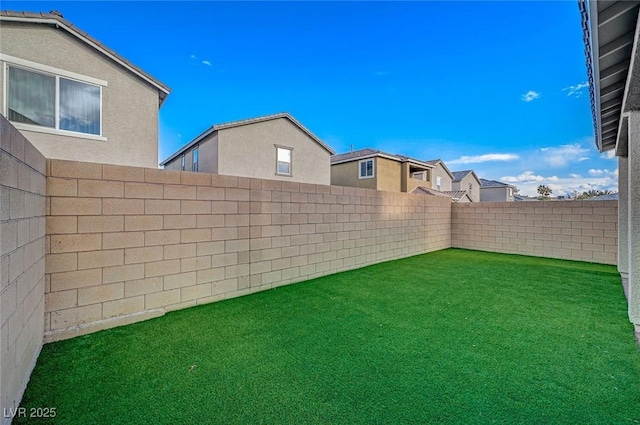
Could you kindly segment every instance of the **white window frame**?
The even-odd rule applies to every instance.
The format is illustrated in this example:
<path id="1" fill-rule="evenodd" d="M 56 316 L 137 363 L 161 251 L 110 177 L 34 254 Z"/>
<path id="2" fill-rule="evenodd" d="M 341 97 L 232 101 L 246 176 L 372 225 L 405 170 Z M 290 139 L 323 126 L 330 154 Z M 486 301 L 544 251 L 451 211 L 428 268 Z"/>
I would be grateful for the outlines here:
<path id="1" fill-rule="evenodd" d="M 183 152 L 180 158 L 180 169 L 181 171 L 185 171 L 185 155 Z"/>
<path id="2" fill-rule="evenodd" d="M 364 159 L 359 161 L 358 164 L 358 173 L 359 179 L 364 179 L 375 178 L 375 163 L 374 158 L 367 158 L 369 159 Z M 372 164 L 372 173 L 370 176 L 364 175 L 362 175 L 362 163 L 366 163 L 367 162 L 371 162 Z"/>
<path id="3" fill-rule="evenodd" d="M 441 176 L 437 176 L 436 179 L 436 186 L 437 190 L 441 190 Z"/>
<path id="4" fill-rule="evenodd" d="M 276 173 L 274 174 L 281 176 L 292 177 L 293 175 L 293 150 L 295 150 L 291 147 L 279 145 L 275 144 L 277 145 L 273 145 L 276 147 Z M 279 164 L 278 156 L 279 150 L 288 150 L 290 153 L 289 169 L 289 173 L 283 173 L 279 171 L 278 162 Z"/>
<path id="5" fill-rule="evenodd" d="M 0 61 L 4 72 L 3 91 L 4 95 L 3 106 L 3 115 L 8 118 L 8 99 L 9 75 L 8 68 L 12 67 L 28 71 L 55 77 L 56 102 L 55 109 L 55 128 L 46 127 L 12 121 L 12 123 L 17 129 L 50 134 L 67 136 L 100 141 L 107 141 L 108 139 L 103 136 L 103 88 L 108 86 L 107 81 L 90 77 L 23 59 L 0 53 Z M 96 135 L 92 134 L 59 129 L 59 90 L 61 77 L 67 79 L 90 85 L 97 86 L 100 90 L 100 134 Z"/>

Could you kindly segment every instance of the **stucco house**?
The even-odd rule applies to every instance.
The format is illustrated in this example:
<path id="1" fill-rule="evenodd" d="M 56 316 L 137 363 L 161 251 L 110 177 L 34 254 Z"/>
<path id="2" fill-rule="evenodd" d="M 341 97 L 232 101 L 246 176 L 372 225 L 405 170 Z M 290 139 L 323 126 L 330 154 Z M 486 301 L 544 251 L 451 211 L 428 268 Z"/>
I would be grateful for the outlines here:
<path id="1" fill-rule="evenodd" d="M 150 167 L 157 168 L 158 144 L 158 110 L 170 92 L 168 87 L 69 22 L 59 12 L 41 13 L 0 11 L 0 90 L 1 112 L 47 158 Z"/>
<path id="2" fill-rule="evenodd" d="M 367 148 L 331 156 L 331 185 L 365 188 L 395 192 L 411 192 L 418 187 L 431 187 L 432 172 L 436 166 L 419 160 L 402 155 L 395 155 L 371 148 Z"/>
<path id="3" fill-rule="evenodd" d="M 330 185 L 330 157 L 335 153 L 333 149 L 303 126 L 288 113 L 280 113 L 271 115 L 214 125 L 195 138 L 159 164 L 167 169 L 277 180 Z"/>
<path id="4" fill-rule="evenodd" d="M 432 184 L 431 188 L 436 190 L 445 192 L 453 190 L 453 175 L 444 162 L 440 159 L 436 159 L 432 160 L 424 161 L 429 164 L 434 165 L 433 173 Z"/>
<path id="5" fill-rule="evenodd" d="M 481 185 L 479 189 L 480 197 L 480 202 L 511 202 L 515 201 L 516 186 L 494 180 L 482 179 L 481 177 L 480 181 Z"/>
<path id="6" fill-rule="evenodd" d="M 636 335 L 640 341 L 640 59 L 640 23 L 639 19 L 640 1 L 636 0 L 591 1 L 579 0 L 587 64 L 587 70 L 596 146 L 600 152 L 613 151 L 618 159 L 618 267 L 628 300 L 628 315 L 635 328 Z M 601 223 L 615 228 L 613 223 Z"/>
<path id="7" fill-rule="evenodd" d="M 453 191 L 467 191 L 472 202 L 480 202 L 480 180 L 476 174 L 473 170 L 465 170 L 463 171 L 456 171 L 452 172 L 453 177 L 452 188 Z"/>

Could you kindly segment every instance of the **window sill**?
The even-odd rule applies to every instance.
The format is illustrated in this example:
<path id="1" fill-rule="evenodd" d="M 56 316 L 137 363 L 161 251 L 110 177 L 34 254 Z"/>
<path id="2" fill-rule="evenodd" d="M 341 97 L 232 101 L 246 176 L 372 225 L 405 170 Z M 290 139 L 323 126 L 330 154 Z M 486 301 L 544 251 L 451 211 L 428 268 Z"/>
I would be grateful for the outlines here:
<path id="1" fill-rule="evenodd" d="M 276 176 L 289 177 L 293 177 L 293 175 L 292 174 L 276 173 L 275 174 Z"/>
<path id="2" fill-rule="evenodd" d="M 31 125 L 12 121 L 11 123 L 19 130 L 22 130 L 35 132 L 48 134 L 64 136 L 98 141 L 102 141 L 106 142 L 107 138 L 103 136 L 68 131 L 44 127 L 36 126 Z"/>
<path id="3" fill-rule="evenodd" d="M 359 176 L 359 179 L 370 179 L 375 178 L 375 176 Z"/>

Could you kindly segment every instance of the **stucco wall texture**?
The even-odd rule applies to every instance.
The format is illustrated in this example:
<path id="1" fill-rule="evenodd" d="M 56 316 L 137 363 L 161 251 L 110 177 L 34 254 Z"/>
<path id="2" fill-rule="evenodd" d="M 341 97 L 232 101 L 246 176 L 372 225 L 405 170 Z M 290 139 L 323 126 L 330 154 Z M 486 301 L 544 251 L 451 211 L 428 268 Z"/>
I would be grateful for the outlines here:
<path id="1" fill-rule="evenodd" d="M 158 146 L 158 90 L 69 34 L 47 26 L 4 21 L 0 27 L 0 53 L 52 67 L 106 81 L 108 85 L 102 89 L 102 128 L 105 141 L 61 135 L 25 130 L 20 130 L 46 158 L 60 158 L 91 162 L 141 166 L 157 168 Z M 0 105 L 4 105 L 4 85 L 0 83 Z M 4 81 L 4 67 L 0 67 L 0 81 Z"/>
<path id="2" fill-rule="evenodd" d="M 452 208 L 452 247 L 462 248 L 591 262 L 616 265 L 617 256 L 618 220 L 617 215 L 618 205 L 617 201 L 550 201 L 548 202 L 505 202 L 453 203 Z"/>
<path id="3" fill-rule="evenodd" d="M 45 274 L 45 258 L 46 160 L 4 117 L 0 116 L 0 384 L 0 412 L 5 412 L 18 406 L 43 343 Z M 9 419 L 3 414 L 0 418 L 0 424 L 9 423 Z"/>
<path id="4" fill-rule="evenodd" d="M 353 268 L 451 247 L 451 208 L 450 199 L 363 189 L 185 172 L 53 160 L 49 160 L 47 187 L 50 209 L 47 219 L 46 256 L 47 282 L 45 324 L 45 340 L 62 339 L 160 315 L 167 311 L 242 295 Z"/>

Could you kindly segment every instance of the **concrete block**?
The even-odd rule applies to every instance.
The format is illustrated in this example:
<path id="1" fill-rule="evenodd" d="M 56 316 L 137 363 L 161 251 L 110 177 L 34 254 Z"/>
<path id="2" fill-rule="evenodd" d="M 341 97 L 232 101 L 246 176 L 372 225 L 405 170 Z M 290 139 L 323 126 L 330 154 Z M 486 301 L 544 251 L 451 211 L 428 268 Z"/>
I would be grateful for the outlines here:
<path id="1" fill-rule="evenodd" d="M 124 185 L 124 197 L 128 198 L 143 199 L 163 199 L 163 185 L 159 184 L 148 183 L 132 182 L 125 182 Z"/>
<path id="2" fill-rule="evenodd" d="M 108 215 L 110 216 L 81 216 L 77 217 L 77 233 L 97 233 L 120 232 L 124 231 L 124 216 Z M 47 220 L 48 220 L 54 217 L 48 217 Z M 59 217 L 63 219 L 67 217 Z"/>
<path id="3" fill-rule="evenodd" d="M 64 235 L 60 234 L 58 235 L 51 235 L 50 239 L 51 247 L 51 253 L 79 252 L 86 251 L 94 251 L 102 249 L 102 235 L 98 234 L 72 234 Z"/>
<path id="4" fill-rule="evenodd" d="M 117 282 L 119 283 L 106 284 L 78 289 L 78 305 L 80 306 L 101 303 L 107 301 L 124 298 L 124 282 Z"/>

